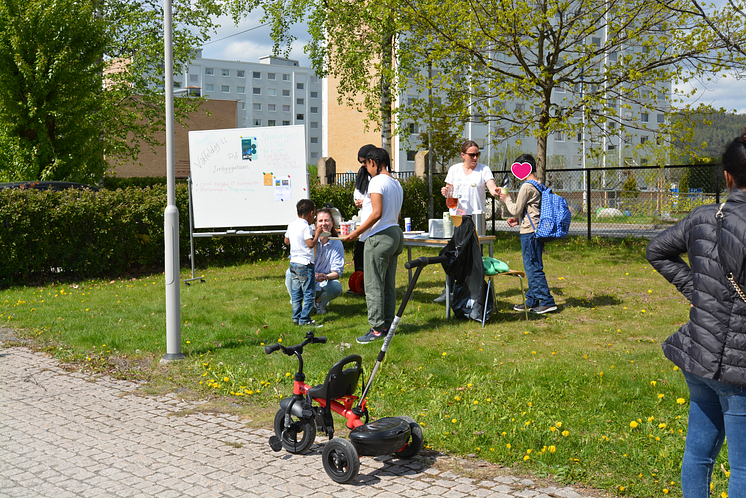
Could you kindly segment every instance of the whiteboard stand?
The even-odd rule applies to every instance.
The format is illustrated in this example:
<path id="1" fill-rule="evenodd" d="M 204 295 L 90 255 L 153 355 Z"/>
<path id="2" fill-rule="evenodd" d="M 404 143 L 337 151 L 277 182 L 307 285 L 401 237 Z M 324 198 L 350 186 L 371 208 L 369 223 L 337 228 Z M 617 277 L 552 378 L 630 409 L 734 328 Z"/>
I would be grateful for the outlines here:
<path id="1" fill-rule="evenodd" d="M 189 213 L 190 237 L 190 257 L 192 278 L 184 280 L 185 285 L 189 286 L 191 282 L 198 280 L 202 283 L 205 283 L 204 276 L 199 277 L 195 277 L 194 250 L 194 232 L 192 200 L 192 184 L 191 175 L 188 178 L 188 195 L 189 205 L 188 209 Z"/>
<path id="2" fill-rule="evenodd" d="M 206 282 L 203 275 L 199 277 L 195 277 L 195 268 L 194 263 L 195 259 L 194 246 L 194 238 L 208 238 L 226 236 L 240 236 L 263 235 L 268 235 L 285 234 L 286 230 L 282 229 L 274 230 L 266 230 L 248 231 L 232 229 L 227 229 L 222 232 L 195 232 L 192 214 L 193 210 L 192 203 L 191 176 L 188 179 L 189 205 L 188 209 L 190 221 L 190 257 L 192 277 L 184 280 L 185 285 L 189 286 L 191 282 L 198 280 L 202 283 Z"/>

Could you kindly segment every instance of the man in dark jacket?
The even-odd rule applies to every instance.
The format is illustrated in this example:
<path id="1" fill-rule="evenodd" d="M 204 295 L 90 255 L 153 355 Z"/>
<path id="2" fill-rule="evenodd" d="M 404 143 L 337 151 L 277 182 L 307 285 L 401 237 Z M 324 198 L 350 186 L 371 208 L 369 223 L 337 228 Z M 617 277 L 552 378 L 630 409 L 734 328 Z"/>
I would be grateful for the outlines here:
<path id="1" fill-rule="evenodd" d="M 740 137 L 730 144 L 723 156 L 724 174 L 730 192 L 724 204 L 698 207 L 684 220 L 660 234 L 648 244 L 646 257 L 656 270 L 675 286 L 690 302 L 690 320 L 663 343 L 664 355 L 683 371 L 690 393 L 689 425 L 682 468 L 682 489 L 684 498 L 708 498 L 713 467 L 726 435 L 728 439 L 728 454 L 731 471 L 729 486 L 729 498 L 746 498 L 746 295 L 743 290 L 746 283 L 746 138 Z M 684 253 L 688 254 L 689 266 L 680 256 Z"/>

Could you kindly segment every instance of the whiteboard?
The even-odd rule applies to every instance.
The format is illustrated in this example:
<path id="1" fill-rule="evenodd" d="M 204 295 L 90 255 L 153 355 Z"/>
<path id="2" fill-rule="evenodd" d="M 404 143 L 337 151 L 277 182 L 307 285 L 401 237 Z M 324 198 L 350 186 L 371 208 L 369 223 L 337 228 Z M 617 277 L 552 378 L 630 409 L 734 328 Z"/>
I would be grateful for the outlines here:
<path id="1" fill-rule="evenodd" d="M 190 174 L 192 181 L 193 228 L 285 226 L 297 218 L 296 204 L 301 199 L 309 198 L 309 183 L 307 171 L 305 133 L 303 124 L 292 126 L 241 128 L 217 130 L 189 131 Z"/>

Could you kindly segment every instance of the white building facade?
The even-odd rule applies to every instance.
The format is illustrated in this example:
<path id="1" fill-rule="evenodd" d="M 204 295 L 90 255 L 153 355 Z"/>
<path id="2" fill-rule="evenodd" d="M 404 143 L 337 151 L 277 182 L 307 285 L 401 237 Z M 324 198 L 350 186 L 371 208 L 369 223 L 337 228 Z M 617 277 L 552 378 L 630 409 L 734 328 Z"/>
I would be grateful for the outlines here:
<path id="1" fill-rule="evenodd" d="M 322 93 L 322 83 L 312 68 L 299 67 L 298 61 L 269 56 L 262 57 L 258 63 L 201 58 L 203 53 L 199 50 L 196 57 L 185 70 L 183 74 L 174 76 L 174 88 L 187 90 L 190 95 L 215 100 L 238 101 L 236 127 L 256 127 L 305 125 L 308 163 L 315 164 L 322 155 L 323 116 Z"/>

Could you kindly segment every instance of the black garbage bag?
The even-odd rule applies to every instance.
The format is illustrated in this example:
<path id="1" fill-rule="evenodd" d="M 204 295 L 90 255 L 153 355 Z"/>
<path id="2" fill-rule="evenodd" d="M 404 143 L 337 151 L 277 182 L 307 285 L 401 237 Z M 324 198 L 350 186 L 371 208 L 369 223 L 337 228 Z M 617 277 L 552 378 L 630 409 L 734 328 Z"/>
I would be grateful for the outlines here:
<path id="1" fill-rule="evenodd" d="M 487 313 L 485 319 L 489 319 L 494 309 L 494 294 L 491 289 L 488 297 L 480 246 L 474 223 L 470 217 L 464 217 L 460 226 L 455 228 L 453 236 L 446 246 L 440 251 L 440 255 L 449 258 L 442 265 L 446 274 L 455 280 L 452 303 L 451 307 L 456 318 L 467 318 L 482 322 L 485 306 L 487 306 Z"/>

